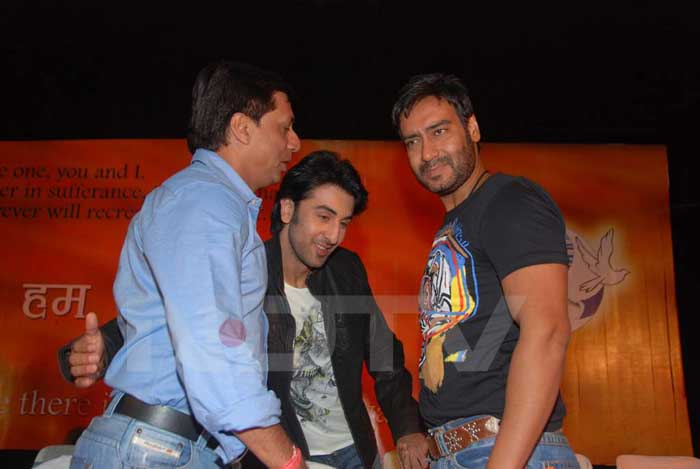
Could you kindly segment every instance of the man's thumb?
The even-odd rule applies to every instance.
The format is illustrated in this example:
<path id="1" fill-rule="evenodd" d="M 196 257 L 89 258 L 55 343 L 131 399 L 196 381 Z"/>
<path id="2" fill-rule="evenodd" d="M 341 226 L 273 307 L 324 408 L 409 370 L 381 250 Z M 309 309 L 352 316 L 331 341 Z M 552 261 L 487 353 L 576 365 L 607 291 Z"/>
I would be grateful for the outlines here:
<path id="1" fill-rule="evenodd" d="M 88 313 L 85 319 L 85 330 L 86 334 L 98 334 L 98 324 L 97 315 L 92 312 Z"/>

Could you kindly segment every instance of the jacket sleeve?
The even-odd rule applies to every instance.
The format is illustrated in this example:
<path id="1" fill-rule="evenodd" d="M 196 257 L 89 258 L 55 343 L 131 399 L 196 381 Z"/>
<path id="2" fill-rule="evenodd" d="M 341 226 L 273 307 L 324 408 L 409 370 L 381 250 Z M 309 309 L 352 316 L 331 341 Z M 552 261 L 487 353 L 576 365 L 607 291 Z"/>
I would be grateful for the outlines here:
<path id="1" fill-rule="evenodd" d="M 105 346 L 106 360 L 107 367 L 116 353 L 123 346 L 123 338 L 119 329 L 117 320 L 113 319 L 100 327 Z M 69 357 L 71 350 L 72 343 L 79 338 L 75 338 L 59 349 L 57 354 L 58 358 L 59 369 L 63 378 L 70 382 L 75 381 L 70 372 L 70 368 Z"/>
<path id="2" fill-rule="evenodd" d="M 369 319 L 368 335 L 365 342 L 365 361 L 369 372 L 375 381 L 375 391 L 377 399 L 386 418 L 395 441 L 405 435 L 423 431 L 419 415 L 417 402 L 412 398 L 412 377 L 404 365 L 404 356 L 402 343 L 398 340 L 388 326 L 381 311 L 374 298 L 367 277 L 366 271 L 359 258 L 354 255 L 361 278 L 363 289 L 363 299 Z"/>

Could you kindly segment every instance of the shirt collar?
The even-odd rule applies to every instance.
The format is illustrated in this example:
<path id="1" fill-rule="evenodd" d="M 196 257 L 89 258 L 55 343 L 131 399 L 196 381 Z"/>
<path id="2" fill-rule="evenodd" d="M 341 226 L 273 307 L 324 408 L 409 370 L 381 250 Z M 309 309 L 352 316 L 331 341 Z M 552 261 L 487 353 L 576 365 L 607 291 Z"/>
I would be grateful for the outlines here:
<path id="1" fill-rule="evenodd" d="M 260 207 L 262 201 L 245 182 L 238 173 L 234 170 L 232 166 L 216 153 L 210 150 L 199 148 L 193 153 L 192 162 L 199 161 L 221 175 L 232 189 L 248 204 L 258 208 Z"/>

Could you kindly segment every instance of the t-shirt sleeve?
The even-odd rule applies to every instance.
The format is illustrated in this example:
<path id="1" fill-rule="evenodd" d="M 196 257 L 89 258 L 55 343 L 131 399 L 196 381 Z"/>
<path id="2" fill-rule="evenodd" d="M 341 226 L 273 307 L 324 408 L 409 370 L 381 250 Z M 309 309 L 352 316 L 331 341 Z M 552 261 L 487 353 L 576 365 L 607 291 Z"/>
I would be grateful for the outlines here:
<path id="1" fill-rule="evenodd" d="M 485 209 L 480 228 L 480 237 L 484 248 L 501 280 L 514 271 L 527 266 L 551 263 L 568 264 L 565 223 L 559 210 L 552 198 L 538 185 L 524 178 L 518 178 L 507 184 L 493 197 Z"/>

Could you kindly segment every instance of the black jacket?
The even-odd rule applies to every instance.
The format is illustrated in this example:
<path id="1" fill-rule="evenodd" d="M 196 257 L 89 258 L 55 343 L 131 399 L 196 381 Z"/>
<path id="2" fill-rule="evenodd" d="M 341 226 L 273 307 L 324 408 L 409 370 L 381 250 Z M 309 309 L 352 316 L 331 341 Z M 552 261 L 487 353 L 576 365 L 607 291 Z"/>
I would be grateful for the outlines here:
<path id="1" fill-rule="evenodd" d="M 364 363 L 375 382 L 376 397 L 387 420 L 395 440 L 407 434 L 422 431 L 418 415 L 417 403 L 411 396 L 411 375 L 404 367 L 404 358 L 402 345 L 388 327 L 371 291 L 363 264 L 357 254 L 342 248 L 337 248 L 324 265 L 309 276 L 307 285 L 312 295 L 321 302 L 331 359 L 340 400 L 357 449 L 366 467 L 371 467 L 377 454 L 376 442 L 370 419 L 362 399 L 362 372 Z M 282 405 L 281 423 L 292 439 L 308 458 L 308 447 L 290 397 L 290 389 L 293 372 L 293 342 L 295 335 L 295 322 L 284 294 L 281 251 L 279 238 L 275 236 L 265 243 L 268 269 L 268 285 L 264 308 L 269 320 L 268 351 L 269 366 L 268 385 L 277 395 Z"/>
<path id="2" fill-rule="evenodd" d="M 331 359 L 340 400 L 357 449 L 366 467 L 371 467 L 377 455 L 377 449 L 373 428 L 362 398 L 362 372 L 364 363 L 375 382 L 376 397 L 389 424 L 394 440 L 408 434 L 422 431 L 416 401 L 411 397 L 412 377 L 404 367 L 403 347 L 388 327 L 371 291 L 363 264 L 356 254 L 343 248 L 337 248 L 324 265 L 309 276 L 307 283 L 310 292 L 321 302 Z M 308 459 L 309 451 L 290 396 L 290 389 L 293 372 L 293 342 L 295 335 L 295 322 L 284 294 L 281 248 L 278 235 L 265 243 L 268 271 L 268 284 L 264 307 L 269 321 L 268 350 L 269 369 L 268 386 L 280 399 L 282 408 L 281 423 L 290 437 Z M 109 361 L 124 342 L 114 319 L 101 328 L 105 341 Z M 71 380 L 67 356 L 70 344 L 59 350 L 59 360 L 64 377 Z M 256 465 L 252 460 L 245 467 Z"/>

